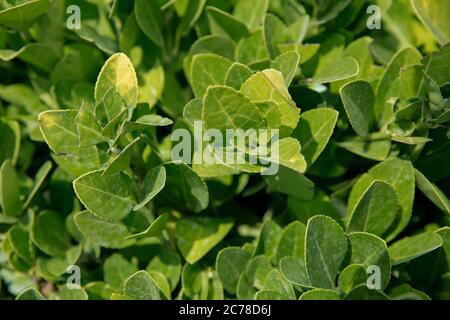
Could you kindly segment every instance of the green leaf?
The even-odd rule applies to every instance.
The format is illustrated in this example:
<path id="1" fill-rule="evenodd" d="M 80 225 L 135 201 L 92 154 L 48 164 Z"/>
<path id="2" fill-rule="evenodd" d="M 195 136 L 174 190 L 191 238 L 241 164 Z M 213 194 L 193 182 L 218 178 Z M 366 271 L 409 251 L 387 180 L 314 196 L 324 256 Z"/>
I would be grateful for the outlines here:
<path id="1" fill-rule="evenodd" d="M 247 265 L 246 271 L 242 273 L 238 283 L 238 287 L 237 294 L 238 299 L 245 300 L 254 299 L 256 294 L 257 290 L 263 290 L 264 288 L 266 278 L 273 269 L 269 259 L 265 256 L 256 256 L 249 261 Z"/>
<path id="2" fill-rule="evenodd" d="M 125 281 L 132 275 L 138 271 L 136 266 L 128 261 L 121 255 L 116 253 L 107 258 L 103 266 L 104 281 L 114 289 L 120 291 Z"/>
<path id="3" fill-rule="evenodd" d="M 132 181 L 125 173 L 119 173 L 111 175 L 103 175 L 103 171 L 93 171 L 79 177 L 73 182 L 73 186 L 78 198 L 92 213 L 101 218 L 112 221 L 118 221 L 126 217 L 131 211 L 135 204 L 132 193 Z"/>
<path id="4" fill-rule="evenodd" d="M 52 154 L 52 157 L 61 169 L 73 176 L 76 177 L 86 173 L 90 171 L 98 169 L 100 162 L 99 154 L 98 150 L 94 145 L 89 147 L 84 147 L 78 149 L 76 154 L 60 155 Z"/>
<path id="5" fill-rule="evenodd" d="M 50 5 L 50 1 L 46 0 L 31 0 L 33 1 L 22 2 L 18 2 L 18 4 L 10 8 L 0 11 L 0 25 L 10 28 L 22 30 L 27 28 L 38 18 L 45 13 L 46 13 Z"/>
<path id="6" fill-rule="evenodd" d="M 305 112 L 301 115 L 300 120 L 293 134 L 293 136 L 300 141 L 302 148 L 302 153 L 310 167 L 317 159 L 323 151 L 328 143 L 332 135 L 338 119 L 339 113 L 333 109 L 325 108 L 320 108 Z"/>
<path id="7" fill-rule="evenodd" d="M 43 211 L 34 218 L 31 225 L 30 235 L 33 242 L 40 250 L 51 256 L 64 256 L 70 245 L 70 237 L 66 231 L 63 218 L 61 215 L 51 211 Z"/>
<path id="8" fill-rule="evenodd" d="M 314 286 L 321 288 L 334 288 L 336 284 L 336 278 L 342 267 L 348 248 L 348 240 L 345 234 L 339 225 L 331 218 L 324 216 L 317 216 L 309 219 L 306 230 L 305 257 L 305 265 L 308 276 Z"/>
<path id="9" fill-rule="evenodd" d="M 68 154 L 76 154 L 79 149 L 79 141 L 76 123 L 77 111 L 73 110 L 58 110 L 56 111 L 47 111 L 39 114 L 39 120 L 41 131 L 46 142 L 52 150 L 57 153 Z"/>
<path id="10" fill-rule="evenodd" d="M 18 256 L 26 262 L 32 264 L 35 256 L 35 252 L 30 239 L 28 231 L 23 228 L 23 227 L 19 225 L 15 225 L 10 229 L 8 230 L 7 237 L 10 244 L 12 248 L 16 254 Z"/>
<path id="11" fill-rule="evenodd" d="M 245 81 L 252 76 L 253 73 L 251 69 L 245 65 L 237 62 L 236 62 L 231 65 L 231 66 L 227 72 L 225 82 L 226 85 L 233 88 L 237 90 L 239 90 Z"/>
<path id="12" fill-rule="evenodd" d="M 434 233 L 424 233 L 413 236 L 404 238 L 396 242 L 389 247 L 389 253 L 393 265 L 397 265 L 406 262 L 410 261 L 426 254 L 442 246 L 442 238 L 438 234 Z"/>
<path id="13" fill-rule="evenodd" d="M 131 240 L 125 240 L 130 234 L 125 225 L 124 225 L 119 222 L 111 222 L 100 219 L 88 211 L 84 211 L 75 215 L 75 223 L 82 234 L 93 244 L 107 248 L 123 248 L 135 243 Z"/>
<path id="14" fill-rule="evenodd" d="M 235 56 L 235 48 L 236 46 L 234 42 L 228 38 L 224 36 L 218 35 L 209 35 L 201 37 L 194 42 L 189 50 L 188 56 L 184 63 L 185 65 L 185 62 L 189 63 L 189 56 L 193 56 L 198 54 L 207 53 L 212 53 L 232 60 Z"/>
<path id="15" fill-rule="evenodd" d="M 304 157 L 301 153 L 301 148 L 300 144 L 298 140 L 293 138 L 286 138 L 284 139 L 275 141 L 271 146 L 272 150 L 270 161 L 278 164 L 292 170 L 297 173 L 303 174 L 306 170 L 307 164 Z M 278 150 L 275 154 L 273 150 Z M 310 184 L 307 181 L 306 184 Z"/>
<path id="16" fill-rule="evenodd" d="M 148 115 L 138 118 L 136 121 L 132 122 L 130 121 L 126 122 L 122 131 L 122 134 L 133 131 L 145 130 L 145 129 L 153 127 L 159 127 L 168 126 L 173 124 L 173 121 L 168 118 L 162 117 L 158 115 Z"/>
<path id="17" fill-rule="evenodd" d="M 88 295 L 90 300 L 109 300 L 113 292 L 112 288 L 111 288 L 106 284 L 102 282 L 94 281 L 96 282 L 91 282 L 84 286 L 84 288 L 86 291 Z"/>
<path id="18" fill-rule="evenodd" d="M 164 299 L 162 300 L 170 300 L 171 298 L 171 292 L 170 285 L 167 278 L 166 279 L 165 275 L 159 272 L 155 271 L 147 271 L 148 273 L 152 278 L 159 289 Z"/>
<path id="19" fill-rule="evenodd" d="M 298 66 L 300 61 L 300 54 L 295 51 L 290 51 L 283 53 L 276 58 L 271 62 L 271 68 L 279 71 L 282 73 L 285 83 L 286 87 L 289 87 L 296 74 L 298 70 Z"/>
<path id="20" fill-rule="evenodd" d="M 285 227 L 281 235 L 279 243 L 277 253 L 278 261 L 285 257 L 292 257 L 301 259 L 304 257 L 305 249 L 305 238 L 306 228 L 304 224 L 298 221 L 294 221 L 286 227 Z"/>
<path id="21" fill-rule="evenodd" d="M 150 170 L 147 174 L 145 178 L 143 183 L 145 194 L 145 198 L 138 204 L 134 207 L 134 211 L 138 211 L 145 206 L 164 188 L 166 179 L 166 171 L 163 165 Z"/>
<path id="22" fill-rule="evenodd" d="M 288 198 L 288 209 L 290 213 L 294 216 L 301 222 L 306 225 L 309 219 L 316 215 L 320 214 L 329 216 L 335 220 L 340 221 L 341 217 L 331 200 L 323 191 L 316 189 L 313 195 L 313 197 L 307 200 L 291 197 Z"/>
<path id="23" fill-rule="evenodd" d="M 193 264 L 202 258 L 221 241 L 222 241 L 232 228 L 234 223 L 230 219 L 208 218 L 191 218 L 178 221 L 176 228 L 175 234 L 177 241 L 177 246 L 188 263 Z"/>
<path id="24" fill-rule="evenodd" d="M 208 6 L 206 9 L 211 30 L 213 34 L 226 36 L 233 40 L 237 42 L 240 39 L 248 34 L 248 30 L 245 24 L 244 24 L 234 17 L 226 12 L 211 6 Z"/>
<path id="25" fill-rule="evenodd" d="M 265 280 L 264 286 L 264 290 L 269 291 L 277 292 L 281 294 L 286 300 L 295 300 L 296 296 L 292 284 L 284 278 L 282 274 L 277 270 L 272 270 L 267 276 Z"/>
<path id="26" fill-rule="evenodd" d="M 269 0 L 256 0 L 251 2 L 244 0 L 239 0 L 236 5 L 234 9 L 234 13 L 233 14 L 236 18 L 245 23 L 249 30 L 252 30 L 258 27 L 262 24 L 264 17 L 268 9 L 269 4 Z"/>
<path id="27" fill-rule="evenodd" d="M 9 158 L 14 166 L 16 164 L 19 156 L 21 141 L 21 134 L 19 124 L 15 121 L 8 121 L 0 120 L 0 144 L 2 147 L 0 150 L 0 163 L 4 164 L 2 163 Z"/>
<path id="28" fill-rule="evenodd" d="M 209 87 L 203 100 L 202 117 L 205 129 L 216 129 L 224 132 L 228 129 L 241 129 L 245 131 L 249 129 L 260 129 L 265 127 L 265 123 L 257 107 L 247 99 L 244 95 L 232 88 L 224 86 L 214 86 Z"/>
<path id="29" fill-rule="evenodd" d="M 25 62 L 35 66 L 47 72 L 51 71 L 53 67 L 59 59 L 58 55 L 48 46 L 41 43 L 32 43 L 22 47 L 18 50 L 4 49 L 0 49 L 0 59 L 7 62 L 12 61 L 15 59 L 19 59 Z"/>
<path id="30" fill-rule="evenodd" d="M 82 251 L 82 246 L 78 245 L 70 248 L 67 250 L 64 256 L 51 258 L 40 263 L 44 264 L 48 272 L 57 277 L 67 273 L 68 268 L 76 264 L 81 255 Z"/>
<path id="31" fill-rule="evenodd" d="M 84 289 L 80 288 L 70 288 L 66 285 L 65 285 L 58 287 L 59 298 L 62 300 L 88 300 L 88 295 Z"/>
<path id="32" fill-rule="evenodd" d="M 166 184 L 164 189 L 158 196 L 158 200 L 171 206 L 182 206 L 186 209 L 196 212 L 199 212 L 207 208 L 209 203 L 209 196 L 208 189 L 204 181 L 188 166 L 183 163 L 169 163 L 164 165 L 166 172 Z"/>
<path id="33" fill-rule="evenodd" d="M 366 267 L 361 264 L 351 264 L 344 269 L 340 274 L 338 280 L 338 285 L 340 289 L 347 293 L 357 286 L 361 284 L 366 284 L 367 280 Z"/>
<path id="34" fill-rule="evenodd" d="M 425 70 L 426 74 L 430 76 L 436 83 L 437 85 L 441 87 L 449 83 L 450 83 L 449 70 L 448 61 L 450 53 L 450 44 L 446 44 L 439 52 L 435 52 L 425 57 L 421 62 L 426 66 Z"/>
<path id="35" fill-rule="evenodd" d="M 9 103 L 17 106 L 24 109 L 30 113 L 38 113 L 45 110 L 41 102 L 39 97 L 33 90 L 30 86 L 23 84 L 13 84 L 8 86 L 0 86 L 0 97 L 4 100 Z"/>
<path id="36" fill-rule="evenodd" d="M 351 251 L 350 264 L 362 264 L 367 271 L 369 266 L 378 266 L 380 269 L 380 280 L 381 289 L 385 289 L 390 280 L 391 274 L 391 265 L 386 244 L 383 240 L 372 234 L 360 232 L 348 234 L 349 242 L 350 240 Z"/>
<path id="37" fill-rule="evenodd" d="M 441 236 L 443 243 L 443 249 L 445 252 L 447 267 L 449 267 L 450 265 L 450 227 L 445 227 L 435 231 Z"/>
<path id="38" fill-rule="evenodd" d="M 142 77 L 144 82 L 140 84 L 139 89 L 139 103 L 147 103 L 151 109 L 155 105 L 162 96 L 164 90 L 165 76 L 164 70 L 162 66 L 158 66 L 144 73 Z"/>
<path id="39" fill-rule="evenodd" d="M 309 200 L 313 197 L 314 193 L 314 185 L 312 181 L 302 174 L 297 171 L 290 168 L 284 166 L 280 166 L 277 173 L 274 175 L 268 175 L 264 176 L 265 180 L 267 183 L 267 191 L 270 193 L 278 192 L 284 194 L 300 199 Z M 300 170 L 304 170 L 303 162 L 301 162 Z"/>
<path id="40" fill-rule="evenodd" d="M 392 289 L 391 289 L 389 293 L 389 297 L 393 300 L 431 300 L 431 299 L 428 295 L 421 291 L 416 289 L 405 283 L 400 285 L 399 285 Z"/>
<path id="41" fill-rule="evenodd" d="M 107 90 L 104 95 L 98 103 L 97 101 L 94 109 L 94 113 L 96 117 L 99 121 L 102 127 L 101 130 L 101 134 L 106 137 L 110 139 L 114 139 L 118 133 L 119 126 L 125 121 L 127 116 L 129 117 L 129 113 L 124 101 L 118 92 L 110 87 Z"/>
<path id="42" fill-rule="evenodd" d="M 198 54 L 193 57 L 190 69 L 190 73 L 189 77 L 191 82 L 192 88 L 196 97 L 202 98 L 207 91 L 209 86 L 220 85 L 225 84 L 227 73 L 232 64 L 232 61 L 214 54 Z"/>
<path id="43" fill-rule="evenodd" d="M 392 142 L 393 141 L 409 145 L 422 145 L 432 141 L 431 139 L 422 137 L 409 137 L 393 136 L 392 138 Z"/>
<path id="44" fill-rule="evenodd" d="M 8 216 L 17 216 L 21 215 L 23 205 L 19 195 L 21 195 L 18 176 L 10 160 L 5 160 L 0 168 L 0 203 L 3 213 Z"/>
<path id="45" fill-rule="evenodd" d="M 356 59 L 358 63 L 359 67 L 359 72 L 357 76 L 340 81 L 333 84 L 336 88 L 340 88 L 349 82 L 356 80 L 362 80 L 371 81 L 374 77 L 374 65 L 374 59 L 372 54 L 371 47 L 374 42 L 372 38 L 366 36 L 358 39 L 349 44 L 348 46 L 344 51 L 344 56 L 352 57 Z"/>
<path id="46" fill-rule="evenodd" d="M 126 239 L 149 237 L 159 236 L 160 234 L 165 228 L 170 218 L 169 213 L 168 215 L 167 213 L 160 216 L 156 219 L 152 223 L 147 229 L 141 232 L 127 237 Z"/>
<path id="47" fill-rule="evenodd" d="M 91 105 L 87 103 L 83 103 L 78 112 L 76 119 L 76 127 L 78 135 L 79 143 L 79 147 L 85 147 L 95 145 L 108 140 L 102 134 L 102 129 L 100 125 L 93 112 L 94 111 Z"/>
<path id="48" fill-rule="evenodd" d="M 186 264 L 183 269 L 182 278 L 182 284 L 184 292 L 189 298 L 196 300 L 223 300 L 223 289 L 219 280 L 214 272 L 209 268 L 202 269 L 197 265 L 192 265 Z"/>
<path id="49" fill-rule="evenodd" d="M 416 169 L 415 172 L 415 176 L 418 188 L 429 199 L 441 210 L 446 213 L 450 213 L 450 203 L 448 199 L 444 193 L 434 184 L 429 181 L 421 172 Z"/>
<path id="50" fill-rule="evenodd" d="M 151 276 L 145 271 L 138 271 L 129 277 L 125 282 L 123 288 L 124 295 L 125 295 L 135 300 L 161 300 L 160 294 L 160 290 Z"/>
<path id="51" fill-rule="evenodd" d="M 300 54 L 300 65 L 302 65 L 309 61 L 311 59 L 316 55 L 320 48 L 320 44 L 310 43 L 306 44 L 278 44 L 278 49 L 281 53 L 285 53 L 294 50 Z"/>
<path id="52" fill-rule="evenodd" d="M 438 0 L 434 1 L 430 0 L 412 0 L 411 2 L 416 14 L 425 25 L 434 35 L 441 45 L 447 44 L 450 40 L 450 11 L 444 0 Z"/>
<path id="53" fill-rule="evenodd" d="M 264 39 L 263 31 L 259 28 L 254 31 L 247 37 L 241 39 L 237 44 L 234 57 L 235 57 L 235 60 L 253 67 L 260 64 L 267 65 L 269 59 L 269 55 L 267 51 Z"/>
<path id="54" fill-rule="evenodd" d="M 133 149 L 135 146 L 141 139 L 142 138 L 138 137 L 127 145 L 122 151 L 109 161 L 105 170 L 102 175 L 113 175 L 127 170 L 129 167 L 130 162 Z"/>
<path id="55" fill-rule="evenodd" d="M 208 284 L 208 276 L 205 271 L 201 269 L 197 264 L 193 265 L 187 264 L 183 267 L 182 276 L 182 287 L 184 292 L 187 296 L 192 298 L 195 297 L 203 297 L 203 298 L 207 296 L 209 282 Z"/>
<path id="56" fill-rule="evenodd" d="M 84 24 L 79 30 L 75 30 L 76 34 L 82 39 L 87 42 L 91 43 L 99 49 L 109 55 L 111 55 L 119 51 L 119 47 L 117 41 L 113 38 L 108 35 L 103 34 L 94 27 L 86 24 Z"/>
<path id="57" fill-rule="evenodd" d="M 255 250 L 254 255 L 264 255 L 271 260 L 275 257 L 279 243 L 281 235 L 282 230 L 280 226 L 272 220 L 267 220 L 263 225 L 260 232 Z"/>
<path id="58" fill-rule="evenodd" d="M 387 233 L 397 217 L 399 210 L 399 205 L 395 191 L 390 185 L 382 181 L 374 181 L 361 198 L 350 216 L 350 219 L 347 228 L 347 232 L 352 232 L 361 231 L 370 233 L 381 237 Z"/>
<path id="59" fill-rule="evenodd" d="M 313 287 L 306 272 L 306 269 L 304 259 L 297 258 L 291 257 L 286 257 L 280 260 L 280 269 L 284 277 L 289 281 L 295 285 L 300 286 L 306 288 L 313 288 Z"/>
<path id="60" fill-rule="evenodd" d="M 185 75 L 190 83 L 192 84 L 191 72 L 192 68 L 192 61 L 195 56 L 199 54 L 212 54 L 223 57 L 228 59 L 233 60 L 235 56 L 235 43 L 227 37 L 219 35 L 209 35 L 202 37 L 195 42 L 194 42 L 190 49 L 188 54 L 183 60 L 183 68 L 185 72 Z"/>
<path id="61" fill-rule="evenodd" d="M 31 265 L 26 262 L 17 255 L 15 253 L 11 253 L 8 258 L 8 262 L 12 268 L 19 272 L 24 273 L 26 273 L 30 271 Z"/>
<path id="62" fill-rule="evenodd" d="M 144 34 L 158 46 L 162 49 L 164 47 L 163 28 L 163 20 L 162 18 L 163 14 L 160 9 L 157 1 L 136 0 L 134 8 L 134 12 L 136 20 Z"/>
<path id="63" fill-rule="evenodd" d="M 337 61 L 320 66 L 316 71 L 313 76 L 312 80 L 314 83 L 325 84 L 338 81 L 356 76 L 359 72 L 359 68 L 358 63 L 355 58 L 349 57 L 344 57 Z"/>
<path id="64" fill-rule="evenodd" d="M 313 289 L 302 294 L 300 298 L 300 300 L 342 300 L 341 297 L 336 291 L 324 289 Z"/>
<path id="65" fill-rule="evenodd" d="M 125 295 L 121 294 L 120 294 L 113 292 L 111 295 L 110 300 L 122 300 L 124 301 L 129 300 L 133 300 L 133 299 Z"/>
<path id="66" fill-rule="evenodd" d="M 165 247 L 161 246 L 159 250 L 157 255 L 150 261 L 145 271 L 156 271 L 165 275 L 169 282 L 172 291 L 177 287 L 180 278 L 182 269 L 182 264 L 180 256 L 176 252 L 169 249 Z"/>
<path id="67" fill-rule="evenodd" d="M 377 86 L 376 93 L 375 118 L 378 122 L 379 126 L 382 127 L 385 123 L 386 113 L 386 109 L 385 105 L 388 101 L 391 96 L 389 96 L 390 89 L 396 79 L 398 79 L 403 68 L 407 66 L 420 63 L 421 56 L 419 52 L 414 48 L 410 47 L 406 47 L 398 52 L 392 59 L 386 69 L 382 77 Z"/>
<path id="68" fill-rule="evenodd" d="M 387 241 L 391 240 L 403 230 L 407 225 L 410 219 L 414 197 L 415 178 L 414 169 L 411 163 L 408 161 L 397 159 L 392 159 L 385 161 L 369 170 L 369 172 L 361 177 L 353 187 L 348 202 L 348 212 L 353 212 L 357 204 L 366 192 L 370 185 L 376 180 L 380 180 L 389 184 L 396 192 L 398 202 L 401 208 L 401 215 L 398 224 L 386 238 Z"/>
<path id="69" fill-rule="evenodd" d="M 16 298 L 16 300 L 45 300 L 45 299 L 39 291 L 32 287 L 27 289 L 26 289 L 19 294 Z"/>
<path id="70" fill-rule="evenodd" d="M 303 28 L 306 21 L 307 24 L 307 19 L 298 19 L 293 25 L 288 27 L 276 16 L 270 13 L 265 16 L 263 28 L 267 49 L 273 59 L 280 54 L 278 46 L 282 44 L 293 43 L 300 43 L 302 39 Z"/>
<path id="71" fill-rule="evenodd" d="M 97 104 L 101 102 L 111 90 L 122 98 L 128 107 L 135 107 L 137 104 L 139 95 L 139 91 L 136 73 L 132 63 L 126 55 L 122 53 L 117 53 L 109 58 L 103 67 L 98 78 L 95 89 L 95 100 Z M 135 3 L 143 2 L 147 3 L 147 1 L 138 1 Z"/>
<path id="72" fill-rule="evenodd" d="M 85 81 L 90 82 L 95 79 L 103 60 L 102 54 L 93 46 L 80 43 L 76 43 L 72 44 L 69 44 L 64 47 L 64 56 L 54 67 L 50 75 L 51 84 L 62 83 L 72 84 Z M 68 107 L 72 108 L 75 106 L 70 106 Z"/>
<path id="73" fill-rule="evenodd" d="M 181 21 L 179 26 L 177 31 L 183 35 L 186 35 L 196 23 L 200 17 L 203 12 L 203 10 L 207 1 L 208 0 L 191 0 L 189 4 L 188 9 L 186 13 Z"/>
<path id="74" fill-rule="evenodd" d="M 216 271 L 221 282 L 224 288 L 228 293 L 232 294 L 236 294 L 239 279 L 241 274 L 245 271 L 245 267 L 250 259 L 250 254 L 246 250 L 236 247 L 231 247 L 221 250 L 218 254 L 216 260 Z"/>
<path id="75" fill-rule="evenodd" d="M 369 141 L 365 139 L 358 137 L 353 138 L 349 140 L 339 143 L 339 146 L 345 149 L 350 152 L 355 154 L 361 157 L 373 160 L 380 161 L 385 160 L 388 156 L 391 150 L 391 143 L 390 139 L 377 137 L 377 133 L 372 136 L 372 140 Z"/>
<path id="76" fill-rule="evenodd" d="M 281 116 L 279 104 L 273 101 L 268 101 L 266 102 L 257 102 L 255 103 L 256 105 L 259 109 L 267 124 L 268 129 L 274 129 L 272 128 L 278 129 L 281 125 Z"/>
<path id="77" fill-rule="evenodd" d="M 183 110 L 183 118 L 188 121 L 191 126 L 193 126 L 195 121 L 201 121 L 202 113 L 202 99 L 198 98 L 194 98 L 189 102 L 186 105 Z"/>
<path id="78" fill-rule="evenodd" d="M 251 77 L 242 85 L 241 92 L 253 102 L 261 102 L 272 101 L 277 102 L 280 108 L 281 120 L 282 125 L 292 130 L 296 127 L 299 119 L 300 111 L 296 106 L 289 93 L 285 85 L 283 76 L 280 72 L 273 69 L 269 69 L 257 73 Z"/>
<path id="79" fill-rule="evenodd" d="M 372 128 L 374 123 L 374 117 L 375 95 L 371 86 L 367 81 L 356 81 L 348 84 L 341 88 L 341 97 L 350 123 L 355 131 L 359 136 L 366 137 Z"/>
<path id="80" fill-rule="evenodd" d="M 174 5 L 174 7 L 178 15 L 178 16 L 183 17 L 186 13 L 188 8 L 189 2 L 189 0 L 175 0 Z"/>
<path id="81" fill-rule="evenodd" d="M 269 290 L 261 290 L 263 291 L 258 291 L 255 296 L 255 300 L 263 300 L 268 301 L 273 300 L 271 301 L 280 300 L 286 300 L 286 297 L 282 294 L 278 292 Z"/>
<path id="82" fill-rule="evenodd" d="M 358 286 L 351 290 L 344 298 L 344 300 L 390 300 L 389 297 L 380 291 L 376 290 L 369 289 L 366 284 L 365 284 Z"/>

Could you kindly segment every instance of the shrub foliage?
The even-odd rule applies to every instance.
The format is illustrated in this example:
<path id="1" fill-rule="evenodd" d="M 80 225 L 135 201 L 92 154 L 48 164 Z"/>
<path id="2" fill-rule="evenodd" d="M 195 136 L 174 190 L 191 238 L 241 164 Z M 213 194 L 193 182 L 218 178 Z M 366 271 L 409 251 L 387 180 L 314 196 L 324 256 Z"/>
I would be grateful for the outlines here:
<path id="1" fill-rule="evenodd" d="M 85 0 L 0 0 L 0 299 L 420 299 L 450 299 L 450 161 L 450 7 L 447 0 Z M 191 161 L 199 155 L 198 143 L 182 151 L 182 161 L 173 158 L 175 132 L 186 132 L 193 136 L 200 121 L 205 129 L 263 129 L 279 132 L 278 155 L 268 155 L 278 165 L 275 174 L 266 174 L 264 164 L 211 163 Z M 266 139 L 256 147 L 269 147 Z"/>

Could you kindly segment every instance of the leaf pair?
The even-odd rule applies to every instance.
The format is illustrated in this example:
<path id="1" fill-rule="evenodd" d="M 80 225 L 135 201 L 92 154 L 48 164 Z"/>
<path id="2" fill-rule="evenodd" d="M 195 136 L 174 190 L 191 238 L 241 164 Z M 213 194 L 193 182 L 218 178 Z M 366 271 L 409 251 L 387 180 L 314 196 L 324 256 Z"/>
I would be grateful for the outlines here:
<path id="1" fill-rule="evenodd" d="M 306 229 L 304 259 L 301 253 L 283 258 L 280 262 L 280 268 L 285 277 L 294 284 L 307 289 L 319 288 L 335 290 L 338 286 L 347 292 L 362 282 L 365 284 L 368 278 L 366 271 L 370 266 L 375 265 L 381 269 L 381 287 L 385 288 L 389 282 L 391 269 L 390 260 L 385 242 L 376 236 L 363 232 L 350 233 L 346 235 L 335 221 L 328 217 L 322 216 L 315 216 L 309 220 Z M 309 294 L 319 294 L 314 291 Z M 336 291 L 333 291 L 336 298 Z"/>

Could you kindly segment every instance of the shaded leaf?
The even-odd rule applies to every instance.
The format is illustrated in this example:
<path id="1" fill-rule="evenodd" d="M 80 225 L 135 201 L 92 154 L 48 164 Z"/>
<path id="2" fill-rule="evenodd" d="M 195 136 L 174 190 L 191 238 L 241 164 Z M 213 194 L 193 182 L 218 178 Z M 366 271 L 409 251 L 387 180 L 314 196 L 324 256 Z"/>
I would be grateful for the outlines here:
<path id="1" fill-rule="evenodd" d="M 349 223 L 347 227 L 347 232 L 352 232 L 361 231 L 370 233 L 381 237 L 386 234 L 386 233 L 392 225 L 397 217 L 399 206 L 395 190 L 386 183 L 381 181 L 374 181 L 361 198 L 355 208 L 350 217 Z"/>
<path id="2" fill-rule="evenodd" d="M 317 159 L 323 151 L 332 135 L 338 119 L 338 112 L 332 109 L 326 108 L 318 108 L 320 109 L 311 110 L 306 112 L 301 115 L 300 120 L 293 134 L 300 142 L 302 147 L 302 154 L 304 155 L 308 165 L 312 165 Z"/>
<path id="3" fill-rule="evenodd" d="M 318 216 L 311 218 L 308 222 L 306 232 L 305 261 L 305 265 L 308 276 L 314 286 L 322 288 L 334 288 L 336 283 L 336 278 L 342 267 L 348 248 L 348 240 L 345 234 L 339 225 L 331 218 L 324 216 Z"/>
<path id="4" fill-rule="evenodd" d="M 438 234 L 434 233 L 423 233 L 415 236 L 409 237 L 404 238 L 396 242 L 389 247 L 389 253 L 393 265 L 397 265 L 402 263 L 407 262 L 426 254 L 442 246 L 442 238 Z"/>
<path id="5" fill-rule="evenodd" d="M 216 271 L 218 276 L 222 283 L 225 290 L 231 294 L 235 294 L 237 290 L 238 283 L 240 275 L 245 271 L 245 267 L 250 259 L 250 254 L 246 250 L 236 247 L 223 249 L 219 252 L 216 259 Z"/>
<path id="6" fill-rule="evenodd" d="M 364 81 L 354 81 L 341 88 L 341 96 L 347 115 L 352 126 L 356 133 L 361 136 L 364 137 L 368 135 L 373 125 L 374 115 L 375 95 L 372 88 L 368 82 Z"/>

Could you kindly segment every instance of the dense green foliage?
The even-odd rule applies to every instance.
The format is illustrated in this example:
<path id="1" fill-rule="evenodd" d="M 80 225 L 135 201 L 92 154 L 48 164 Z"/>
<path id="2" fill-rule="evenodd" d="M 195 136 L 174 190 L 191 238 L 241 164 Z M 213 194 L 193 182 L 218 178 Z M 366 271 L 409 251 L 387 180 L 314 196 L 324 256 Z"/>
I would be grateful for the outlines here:
<path id="1" fill-rule="evenodd" d="M 0 0 L 0 299 L 450 299 L 450 100 L 450 3 L 446 0 Z M 198 120 L 207 129 L 252 129 L 279 130 L 280 141 L 259 140 L 257 148 L 270 147 L 270 159 L 279 167 L 275 175 L 265 175 L 265 164 L 192 163 L 198 149 L 184 162 L 172 160 L 173 132 L 193 132 Z M 375 28 L 377 13 L 366 9 L 375 4 L 381 8 L 381 29 Z M 367 286 L 368 276 L 378 276 L 374 289 Z M 76 28 L 78 7 L 82 24 Z"/>

